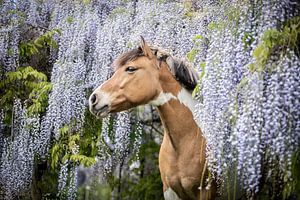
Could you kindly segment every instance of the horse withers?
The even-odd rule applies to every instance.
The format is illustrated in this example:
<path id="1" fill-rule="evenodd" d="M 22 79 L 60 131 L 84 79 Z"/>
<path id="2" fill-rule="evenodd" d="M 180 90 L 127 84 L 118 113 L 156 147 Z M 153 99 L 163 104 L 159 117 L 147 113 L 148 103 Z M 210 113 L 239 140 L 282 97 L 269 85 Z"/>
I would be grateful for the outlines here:
<path id="1" fill-rule="evenodd" d="M 214 199 L 216 195 L 216 186 L 215 181 L 211 179 L 207 182 L 208 176 L 208 172 L 206 166 L 206 158 L 205 154 L 206 142 L 199 127 L 196 123 L 193 117 L 192 111 L 196 102 L 192 99 L 191 92 L 196 86 L 198 77 L 197 73 L 183 61 L 179 60 L 156 48 L 151 48 L 142 37 L 140 47 L 123 54 L 112 63 L 115 70 L 113 76 L 97 88 L 91 95 L 89 99 L 89 107 L 91 112 L 95 115 L 102 118 L 107 116 L 110 113 L 120 112 L 140 105 L 149 104 L 157 107 L 162 122 L 164 127 L 164 135 L 159 154 L 159 166 L 163 187 L 165 200 L 186 199 Z"/>

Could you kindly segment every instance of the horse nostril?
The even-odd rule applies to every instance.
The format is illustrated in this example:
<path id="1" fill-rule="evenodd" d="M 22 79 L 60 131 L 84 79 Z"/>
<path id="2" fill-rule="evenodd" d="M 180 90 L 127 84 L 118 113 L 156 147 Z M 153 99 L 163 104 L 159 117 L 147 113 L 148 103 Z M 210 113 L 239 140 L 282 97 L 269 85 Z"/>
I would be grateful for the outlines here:
<path id="1" fill-rule="evenodd" d="M 96 94 L 92 94 L 90 98 L 90 103 L 91 105 L 95 105 L 97 102 L 97 95 Z"/>

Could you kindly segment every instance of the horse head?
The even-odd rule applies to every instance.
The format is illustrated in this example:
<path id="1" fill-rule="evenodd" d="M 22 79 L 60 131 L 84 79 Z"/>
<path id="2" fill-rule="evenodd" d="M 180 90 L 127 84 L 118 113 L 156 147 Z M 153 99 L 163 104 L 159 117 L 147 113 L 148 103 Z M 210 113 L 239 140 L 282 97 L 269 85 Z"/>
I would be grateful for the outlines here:
<path id="1" fill-rule="evenodd" d="M 157 48 L 151 47 L 141 37 L 141 44 L 138 48 L 125 53 L 120 56 L 113 62 L 114 72 L 113 76 L 101 85 L 90 95 L 89 102 L 90 111 L 95 115 L 99 117 L 104 117 L 111 113 L 123 111 L 137 106 L 150 103 L 154 105 L 158 105 L 177 94 L 181 87 L 178 81 L 183 84 L 186 88 L 191 89 L 195 87 L 197 80 L 197 74 L 191 67 L 187 67 L 184 62 L 174 58 L 173 57 Z M 172 91 L 165 95 L 166 83 L 170 86 Z"/>

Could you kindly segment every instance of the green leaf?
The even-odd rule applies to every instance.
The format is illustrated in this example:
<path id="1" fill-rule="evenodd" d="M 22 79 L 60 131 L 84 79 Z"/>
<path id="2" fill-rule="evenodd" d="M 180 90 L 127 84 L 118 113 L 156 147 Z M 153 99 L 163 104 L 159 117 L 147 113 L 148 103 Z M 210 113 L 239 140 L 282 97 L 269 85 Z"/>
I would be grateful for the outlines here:
<path id="1" fill-rule="evenodd" d="M 60 36 L 61 34 L 61 30 L 59 28 L 55 28 L 54 30 L 53 28 L 53 32 L 55 32 L 59 34 Z"/>
<path id="2" fill-rule="evenodd" d="M 194 60 L 196 55 L 198 54 L 199 50 L 195 49 L 192 49 L 191 51 L 187 53 L 187 57 L 190 62 L 193 62 Z"/>
<path id="3" fill-rule="evenodd" d="M 74 22 L 74 18 L 72 16 L 68 16 L 66 19 L 67 22 L 69 23 L 73 23 Z"/>
<path id="4" fill-rule="evenodd" d="M 192 40 L 193 40 L 194 43 L 195 41 L 204 39 L 204 37 L 203 36 L 198 34 L 199 35 L 195 35 Z"/>
<path id="5" fill-rule="evenodd" d="M 59 158 L 60 150 L 60 146 L 58 144 L 54 144 L 51 149 L 50 152 L 51 150 L 51 167 L 54 169 L 57 165 Z"/>
<path id="6" fill-rule="evenodd" d="M 68 162 L 67 161 L 70 159 L 70 155 L 69 154 L 65 154 L 62 159 L 62 163 Z"/>
<path id="7" fill-rule="evenodd" d="M 60 128 L 60 134 L 64 135 L 66 133 L 69 131 L 69 126 L 68 125 L 64 125 L 64 126 Z"/>

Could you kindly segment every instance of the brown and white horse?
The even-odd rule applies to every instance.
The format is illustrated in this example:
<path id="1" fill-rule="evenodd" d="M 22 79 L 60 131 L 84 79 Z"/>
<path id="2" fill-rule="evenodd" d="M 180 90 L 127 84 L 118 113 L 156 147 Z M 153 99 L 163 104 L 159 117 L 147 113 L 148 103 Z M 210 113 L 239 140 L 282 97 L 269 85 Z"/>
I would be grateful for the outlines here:
<path id="1" fill-rule="evenodd" d="M 97 88 L 91 95 L 89 99 L 90 112 L 99 117 L 105 117 L 110 113 L 123 111 L 144 104 L 150 104 L 157 107 L 159 113 L 164 127 L 164 135 L 159 154 L 159 167 L 163 184 L 164 197 L 169 200 L 184 199 L 214 199 L 216 195 L 216 185 L 213 180 L 207 181 L 208 173 L 206 167 L 206 158 L 205 154 L 206 142 L 199 127 L 194 120 L 192 112 L 195 104 L 190 92 L 197 85 L 197 75 L 194 70 L 175 58 L 157 49 L 150 48 L 142 38 L 140 47 L 123 54 L 113 63 L 115 71 L 112 77 Z"/>

